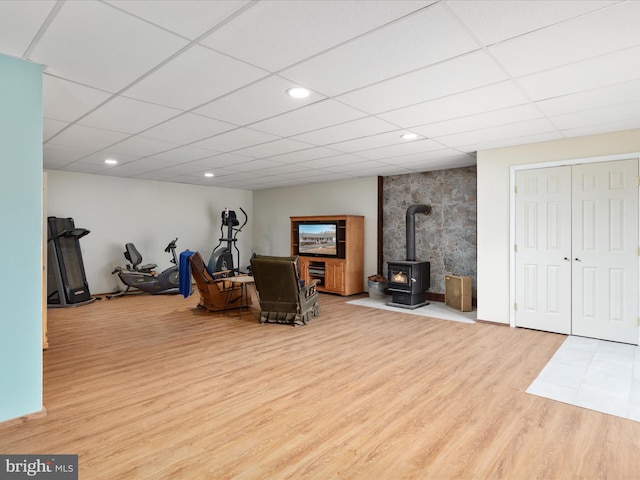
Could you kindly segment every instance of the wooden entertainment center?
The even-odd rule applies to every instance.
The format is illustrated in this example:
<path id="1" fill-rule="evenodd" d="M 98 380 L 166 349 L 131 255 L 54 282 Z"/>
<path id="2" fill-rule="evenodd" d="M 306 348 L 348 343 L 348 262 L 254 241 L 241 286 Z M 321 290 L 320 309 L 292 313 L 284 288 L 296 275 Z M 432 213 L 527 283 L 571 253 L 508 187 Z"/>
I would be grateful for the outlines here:
<path id="1" fill-rule="evenodd" d="M 314 280 L 319 280 L 317 291 L 345 295 L 350 295 L 364 292 L 364 216 L 345 215 L 325 216 L 304 216 L 290 217 L 291 223 L 291 255 L 300 257 L 301 277 L 308 283 Z M 317 256 L 300 253 L 300 246 L 298 242 L 298 232 L 301 224 L 324 223 L 336 223 L 336 256 Z"/>

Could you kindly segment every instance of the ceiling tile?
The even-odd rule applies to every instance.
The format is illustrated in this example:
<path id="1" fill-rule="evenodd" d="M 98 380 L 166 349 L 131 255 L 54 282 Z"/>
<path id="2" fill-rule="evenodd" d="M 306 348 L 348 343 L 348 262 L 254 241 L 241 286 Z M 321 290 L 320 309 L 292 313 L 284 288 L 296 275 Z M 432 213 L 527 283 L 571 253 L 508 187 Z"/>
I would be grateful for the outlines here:
<path id="1" fill-rule="evenodd" d="M 201 140 L 236 128 L 236 126 L 224 122 L 200 115 L 196 115 L 191 113 L 186 113 L 166 121 L 143 132 L 141 135 L 145 137 L 168 141 L 174 143 L 187 144 Z"/>
<path id="2" fill-rule="evenodd" d="M 469 52 L 479 47 L 473 38 L 467 34 L 465 28 L 442 6 L 437 4 L 393 23 L 283 71 L 282 76 L 289 78 L 326 95 L 337 95 L 359 88 Z"/>
<path id="3" fill-rule="evenodd" d="M 23 0 L 4 0 L 0 2 L 0 45 L 2 45 L 2 52 L 19 58 L 23 56 L 57 2 L 56 1 L 34 0 L 27 2 Z"/>
<path id="4" fill-rule="evenodd" d="M 43 138 L 45 141 L 47 140 L 56 134 L 69 125 L 69 123 L 67 122 L 45 118 L 43 118 Z"/>
<path id="5" fill-rule="evenodd" d="M 337 143 L 331 145 L 331 148 L 343 152 L 351 153 L 366 150 L 398 144 L 405 143 L 401 136 L 406 131 L 402 129 L 399 129 L 394 131 L 378 134 Z"/>
<path id="6" fill-rule="evenodd" d="M 496 140 L 521 137 L 526 135 L 530 135 L 550 132 L 555 130 L 552 124 L 545 118 L 538 119 L 474 130 L 472 131 L 439 137 L 434 139 L 443 145 L 453 148 L 461 147 L 472 144 L 477 144 L 483 142 L 490 142 Z"/>
<path id="7" fill-rule="evenodd" d="M 367 159 L 377 160 L 415 153 L 421 153 L 441 149 L 442 145 L 428 139 L 424 140 L 419 140 L 411 141 L 400 144 L 358 152 L 358 155 Z"/>
<path id="8" fill-rule="evenodd" d="M 407 128 L 463 117 L 524 104 L 528 103 L 528 99 L 521 92 L 511 81 L 507 81 L 430 101 L 378 115 L 381 118 Z"/>
<path id="9" fill-rule="evenodd" d="M 640 47 L 635 47 L 594 58 L 518 78 L 517 81 L 532 100 L 536 101 L 579 92 L 640 79 L 640 69 L 637 64 L 640 53 Z"/>
<path id="10" fill-rule="evenodd" d="M 463 150 L 469 152 L 469 153 L 484 150 L 505 147 L 515 145 L 520 145 L 545 142 L 557 140 L 564 138 L 566 136 L 556 130 L 551 132 L 532 134 L 527 134 L 519 137 L 515 137 L 493 140 L 491 141 L 485 138 L 476 143 L 467 145 L 458 149 Z"/>
<path id="11" fill-rule="evenodd" d="M 120 165 L 113 166 L 100 171 L 101 174 L 105 174 L 110 176 L 129 177 L 148 172 L 159 168 L 159 165 L 152 165 L 147 162 L 139 161 L 136 161 Z"/>
<path id="12" fill-rule="evenodd" d="M 287 179 L 297 180 L 304 179 L 313 174 L 317 171 L 313 169 L 306 168 L 306 169 L 298 171 L 294 171 L 279 173 L 279 177 Z M 327 172 L 321 171 L 317 172 L 317 173 L 322 174 Z"/>
<path id="13" fill-rule="evenodd" d="M 339 154 L 334 156 L 320 159 L 306 161 L 297 165 L 308 167 L 308 168 L 329 170 L 333 172 L 344 172 L 358 170 L 361 168 L 352 168 L 355 162 L 358 164 L 370 163 L 370 161 L 350 154 Z M 332 169 L 329 167 L 341 167 Z"/>
<path id="14" fill-rule="evenodd" d="M 119 96 L 112 99 L 81 119 L 78 123 L 82 125 L 133 134 L 143 131 L 157 124 L 175 116 L 179 115 L 181 111 L 167 107 Z"/>
<path id="15" fill-rule="evenodd" d="M 304 167 L 298 164 L 279 164 L 281 165 L 271 166 L 267 169 L 261 171 L 265 175 L 280 175 L 294 173 L 306 172 L 307 168 Z M 255 173 L 261 173 L 260 171 Z"/>
<path id="16" fill-rule="evenodd" d="M 143 173 L 137 174 L 132 176 L 131 178 L 144 180 L 163 181 L 168 181 L 177 175 L 170 171 L 166 171 L 166 169 L 158 169 Z"/>
<path id="17" fill-rule="evenodd" d="M 256 145 L 270 142 L 279 138 L 276 136 L 246 128 L 238 128 L 238 129 L 223 133 L 213 137 L 194 143 L 192 146 L 223 152 L 227 152 Z"/>
<path id="18" fill-rule="evenodd" d="M 109 147 L 107 149 L 94 153 L 74 162 L 74 165 L 87 164 L 99 165 L 104 169 L 112 168 L 113 167 L 104 163 L 106 159 L 114 159 L 118 161 L 118 165 L 125 164 L 139 159 L 139 156 L 120 154 L 122 153 L 117 154 L 114 152 L 109 151 Z"/>
<path id="19" fill-rule="evenodd" d="M 194 45 L 162 66 L 128 89 L 125 94 L 131 97 L 172 107 L 188 110 L 203 104 L 252 82 L 267 75 L 268 72 L 203 47 Z M 180 84 L 180 88 L 174 87 Z"/>
<path id="20" fill-rule="evenodd" d="M 434 123 L 416 127 L 412 127 L 412 131 L 430 138 L 439 137 L 502 125 L 541 118 L 542 114 L 534 105 L 526 104 L 494 111 Z"/>
<path id="21" fill-rule="evenodd" d="M 583 111 L 584 110 L 637 101 L 640 101 L 640 80 L 635 80 L 629 82 L 617 84 L 592 90 L 569 94 L 536 102 L 536 106 L 544 113 L 551 116 Z"/>
<path id="22" fill-rule="evenodd" d="M 57 134 L 46 143 L 72 147 L 84 150 L 87 154 L 95 152 L 122 140 L 130 136 L 125 133 L 95 128 L 87 126 L 77 125 L 71 125 L 68 128 Z"/>
<path id="23" fill-rule="evenodd" d="M 324 100 L 287 113 L 282 114 L 276 117 L 253 124 L 251 128 L 257 130 L 280 136 L 290 136 L 350 121 L 367 115 L 353 108 L 332 100 Z"/>
<path id="24" fill-rule="evenodd" d="M 93 163 L 81 163 L 75 162 L 62 168 L 60 170 L 78 173 L 97 174 L 101 172 L 106 172 L 108 175 L 108 170 L 105 165 L 101 165 Z"/>
<path id="25" fill-rule="evenodd" d="M 337 182 L 345 180 L 350 180 L 357 177 L 357 175 L 352 175 L 345 173 L 333 173 L 325 171 L 317 171 L 311 170 L 309 176 L 307 177 L 308 183 L 318 183 L 333 182 Z"/>
<path id="26" fill-rule="evenodd" d="M 342 163 L 321 166 L 322 169 L 330 172 L 341 173 L 354 173 L 365 176 L 371 176 L 374 169 L 387 169 L 390 165 L 373 160 L 365 160 L 359 157 L 346 155 L 343 159 Z"/>
<path id="27" fill-rule="evenodd" d="M 397 165 L 410 171 L 418 173 L 427 171 L 447 169 L 466 167 L 474 165 L 476 163 L 474 158 L 468 155 L 461 153 L 448 157 L 432 158 L 434 159 L 403 162 Z"/>
<path id="28" fill-rule="evenodd" d="M 57 169 L 68 165 L 78 159 L 83 157 L 87 154 L 87 150 L 78 148 L 52 144 L 47 143 L 43 145 L 43 167 L 46 169 Z"/>
<path id="29" fill-rule="evenodd" d="M 185 46 L 187 42 L 179 37 L 99 2 L 93 1 L 75 1 L 64 3 L 53 21 L 38 42 L 30 58 L 34 61 L 47 65 L 46 72 L 100 89 L 116 92 L 123 88 Z"/>
<path id="30" fill-rule="evenodd" d="M 640 101 L 624 104 L 570 113 L 551 117 L 551 121 L 561 130 L 567 130 L 616 122 L 634 120 L 638 122 L 636 126 L 640 127 Z"/>
<path id="31" fill-rule="evenodd" d="M 190 146 L 182 146 L 163 151 L 147 157 L 148 159 L 169 162 L 173 164 L 178 164 L 201 159 L 213 155 L 210 150 L 203 149 Z"/>
<path id="32" fill-rule="evenodd" d="M 252 190 L 354 177 L 417 172 L 475 164 L 476 151 L 640 127 L 640 68 L 640 31 L 633 23 L 640 13 L 640 1 L 528 1 L 458 0 L 424 1 L 362 0 L 216 1 L 168 0 L 21 2 L 0 1 L 0 52 L 43 64 L 43 164 L 45 168 L 201 185 Z M 311 97 L 295 101 L 284 93 L 292 85 L 310 87 Z M 408 131 L 418 134 L 420 139 L 408 142 L 399 137 Z M 114 168 L 102 163 L 108 155 L 121 162 Z M 203 178 L 205 170 L 216 173 L 213 179 Z"/>
<path id="33" fill-rule="evenodd" d="M 214 177 L 219 179 L 223 178 L 225 183 L 228 182 L 247 181 L 247 179 L 251 183 L 256 183 L 261 181 L 264 176 L 256 177 L 255 173 L 251 172 L 243 171 L 237 171 L 235 172 L 227 172 L 223 175 L 217 175 Z"/>
<path id="34" fill-rule="evenodd" d="M 70 122 L 74 121 L 86 114 L 110 98 L 112 94 L 49 75 L 45 74 L 43 77 L 43 113 L 45 117 Z"/>
<path id="35" fill-rule="evenodd" d="M 195 39 L 209 30 L 249 3 L 249 0 L 236 0 L 214 1 L 190 0 L 171 1 L 163 0 L 107 0 L 107 3 L 130 13 L 191 40 Z"/>
<path id="36" fill-rule="evenodd" d="M 520 76 L 556 67 L 639 45 L 640 41 L 640 29 L 637 21 L 640 16 L 640 2 L 634 1 L 610 6 L 595 13 L 586 15 L 512 39 L 489 48 L 489 50 L 504 67 L 514 76 Z"/>
<path id="37" fill-rule="evenodd" d="M 455 157 L 460 157 L 469 158 L 473 156 L 455 149 L 447 148 L 443 148 L 440 146 L 439 148 L 426 152 L 422 152 L 410 153 L 405 155 L 393 157 L 388 159 L 381 159 L 379 163 L 386 163 L 392 165 L 402 165 L 415 167 L 420 161 L 424 164 L 436 160 L 449 159 Z"/>
<path id="38" fill-rule="evenodd" d="M 120 153 L 137 156 L 149 156 L 164 151 L 176 148 L 178 145 L 153 139 L 135 136 L 113 145 L 109 149 L 111 152 Z"/>
<path id="39" fill-rule="evenodd" d="M 386 176 L 397 175 L 408 174 L 412 173 L 412 171 L 400 165 L 386 165 L 382 166 L 376 166 L 367 168 L 368 176 Z"/>
<path id="40" fill-rule="evenodd" d="M 164 179 L 174 177 L 180 175 L 185 175 L 200 172 L 201 168 L 190 163 L 186 163 L 184 164 L 174 165 L 164 168 L 155 171 L 158 172 L 158 176 L 154 179 Z M 136 176 L 142 178 L 141 175 L 145 174 L 144 178 L 151 179 L 152 177 L 147 175 L 152 175 L 154 172 L 139 172 L 134 174 Z"/>
<path id="41" fill-rule="evenodd" d="M 514 37 L 543 28 L 603 7 L 609 6 L 613 3 L 609 1 L 583 0 L 557 0 L 544 2 L 533 0 L 508 1 L 500 0 L 481 1 L 475 0 L 451 0 L 446 2 L 447 6 L 452 10 L 485 45 L 490 45 L 503 40 Z"/>
<path id="42" fill-rule="evenodd" d="M 257 146 L 250 147 L 238 150 L 235 153 L 242 155 L 258 157 L 269 157 L 286 153 L 293 152 L 300 150 L 308 149 L 311 145 L 290 139 L 284 138 L 282 139 Z"/>
<path id="43" fill-rule="evenodd" d="M 327 0 L 323 1 L 289 0 L 260 2 L 203 40 L 202 43 L 230 55 L 274 72 L 374 29 L 432 3 L 432 1 L 397 1 L 389 2 L 354 0 Z"/>
<path id="44" fill-rule="evenodd" d="M 373 117 L 367 117 L 349 122 L 324 128 L 292 137 L 293 139 L 320 146 L 331 144 L 392 131 L 398 130 L 396 126 L 380 119 Z"/>
<path id="45" fill-rule="evenodd" d="M 255 177 L 260 178 L 263 174 L 259 172 L 269 171 L 269 173 L 271 168 L 283 166 L 279 163 L 270 159 L 250 159 L 249 161 L 242 163 L 237 163 L 232 166 L 226 167 L 237 171 L 248 172 L 252 173 Z"/>
<path id="46" fill-rule="evenodd" d="M 232 171 L 242 170 L 244 167 L 241 166 L 254 159 L 251 157 L 228 153 L 224 153 L 219 155 L 211 156 L 192 162 L 193 166 L 198 166 L 203 169 L 215 169 L 216 173 L 220 168 L 226 168 Z"/>
<path id="47" fill-rule="evenodd" d="M 194 110 L 194 112 L 238 125 L 246 125 L 293 110 L 326 98 L 312 91 L 310 96 L 304 99 L 296 99 L 286 94 L 287 90 L 297 84 L 277 76 L 272 75 L 229 94 Z"/>
<path id="48" fill-rule="evenodd" d="M 640 128 L 640 118 L 631 119 L 618 121 L 607 123 L 581 127 L 565 130 L 562 133 L 564 137 L 577 137 L 591 135 L 596 135 L 605 133 L 636 129 Z"/>
<path id="49" fill-rule="evenodd" d="M 507 79 L 506 74 L 490 56 L 484 51 L 477 51 L 449 60 L 388 80 L 339 96 L 338 100 L 354 107 L 374 114 L 399 108 L 494 83 Z M 466 72 L 474 72 L 471 76 Z M 447 78 L 446 82 L 441 80 Z"/>
<path id="50" fill-rule="evenodd" d="M 341 153 L 341 152 L 331 149 L 323 147 L 315 147 L 279 155 L 271 157 L 272 160 L 288 164 L 295 164 L 302 161 L 333 156 Z"/>

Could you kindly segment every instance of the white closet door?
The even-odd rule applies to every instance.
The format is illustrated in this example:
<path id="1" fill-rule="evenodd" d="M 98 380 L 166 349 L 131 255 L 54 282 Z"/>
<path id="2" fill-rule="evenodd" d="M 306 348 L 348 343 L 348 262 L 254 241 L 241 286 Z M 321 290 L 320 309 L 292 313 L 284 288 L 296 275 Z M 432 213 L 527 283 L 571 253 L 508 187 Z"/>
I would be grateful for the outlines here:
<path id="1" fill-rule="evenodd" d="M 516 307 L 515 320 L 516 326 L 567 334 L 571 333 L 571 166 L 518 171 L 516 175 L 517 192 L 516 197 Z"/>
<path id="2" fill-rule="evenodd" d="M 634 344 L 638 344 L 637 312 L 638 306 L 638 161 L 634 159 L 592 164 L 577 165 L 573 167 L 572 246 L 572 333 L 576 335 Z"/>

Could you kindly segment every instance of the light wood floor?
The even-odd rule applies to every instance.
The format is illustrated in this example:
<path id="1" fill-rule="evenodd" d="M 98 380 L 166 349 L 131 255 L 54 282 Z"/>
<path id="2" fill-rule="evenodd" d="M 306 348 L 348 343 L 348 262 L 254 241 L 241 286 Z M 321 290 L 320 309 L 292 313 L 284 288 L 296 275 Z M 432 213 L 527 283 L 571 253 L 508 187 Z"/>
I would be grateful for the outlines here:
<path id="1" fill-rule="evenodd" d="M 640 423 L 576 407 L 524 393 L 563 340 L 564 336 L 486 323 L 472 325 L 348 305 L 345 298 L 322 294 L 322 315 L 307 326 L 259 325 L 257 303 L 250 313 L 211 314 L 195 309 L 196 297 L 144 296 L 102 300 L 83 307 L 48 310 L 50 348 L 44 352 L 44 402 L 48 416 L 0 429 L 0 453 L 79 454 L 80 479 L 314 479 L 384 480 L 389 479 L 637 479 L 640 471 Z"/>

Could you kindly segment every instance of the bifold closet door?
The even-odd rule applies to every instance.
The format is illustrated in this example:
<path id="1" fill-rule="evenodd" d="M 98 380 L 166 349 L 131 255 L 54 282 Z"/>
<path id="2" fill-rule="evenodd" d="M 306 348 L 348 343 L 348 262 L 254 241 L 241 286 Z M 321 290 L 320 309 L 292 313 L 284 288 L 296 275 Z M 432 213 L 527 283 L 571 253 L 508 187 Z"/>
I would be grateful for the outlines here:
<path id="1" fill-rule="evenodd" d="M 572 197 L 573 201 L 572 212 L 572 334 L 582 336 L 627 343 L 638 344 L 638 160 L 626 160 L 573 166 Z"/>
<path id="2" fill-rule="evenodd" d="M 517 191 L 516 198 L 516 291 L 516 326 L 567 334 L 571 331 L 571 166 L 517 171 L 516 176 Z"/>
<path id="3" fill-rule="evenodd" d="M 516 293 L 515 326 L 634 344 L 638 343 L 638 159 L 626 160 L 518 171 L 516 175 L 516 244 L 515 287 Z"/>

